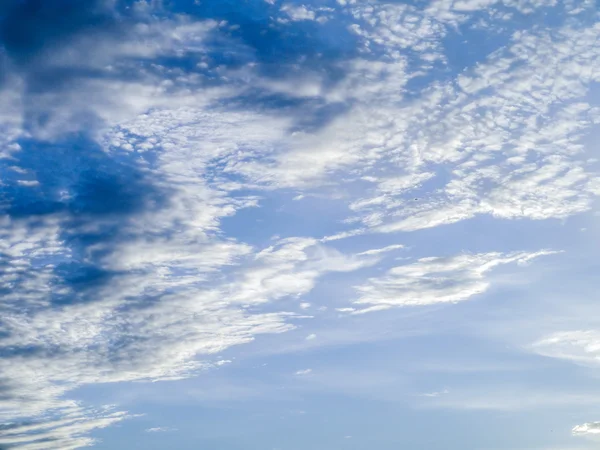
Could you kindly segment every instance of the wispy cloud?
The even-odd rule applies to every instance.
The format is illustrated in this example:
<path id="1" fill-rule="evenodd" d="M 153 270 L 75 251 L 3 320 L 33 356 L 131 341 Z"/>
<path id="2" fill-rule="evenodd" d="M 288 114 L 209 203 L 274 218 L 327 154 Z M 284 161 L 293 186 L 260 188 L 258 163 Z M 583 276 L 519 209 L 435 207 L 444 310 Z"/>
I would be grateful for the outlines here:
<path id="1" fill-rule="evenodd" d="M 153 427 L 145 430 L 146 432 L 151 433 L 157 433 L 166 432 L 177 431 L 177 429 L 168 427 Z"/>
<path id="2" fill-rule="evenodd" d="M 579 436 L 594 435 L 600 434 L 600 422 L 590 422 L 574 426 L 572 430 L 573 435 Z"/>
<path id="3" fill-rule="evenodd" d="M 361 296 L 354 303 L 359 306 L 367 305 L 360 309 L 351 309 L 352 313 L 361 313 L 386 309 L 401 306 L 420 306 L 441 303 L 454 303 L 465 300 L 484 292 L 489 288 L 490 284 L 485 278 L 486 273 L 500 265 L 511 263 L 524 263 L 540 256 L 552 254 L 552 250 L 533 253 L 524 253 L 504 254 L 498 253 L 476 254 L 467 254 L 446 258 L 432 257 L 422 258 L 414 262 L 392 268 L 383 276 L 370 278 L 367 283 L 356 287 Z"/>
<path id="4" fill-rule="evenodd" d="M 109 409 L 99 410 L 86 409 L 73 405 L 69 407 L 54 411 L 55 416 L 50 415 L 40 418 L 35 422 L 15 422 L 6 424 L 0 431 L 0 444 L 29 450 L 38 449 L 73 449 L 90 446 L 96 443 L 94 439 L 87 437 L 88 433 L 94 430 L 104 428 L 119 422 L 130 416 L 124 412 L 113 412 Z"/>
<path id="5" fill-rule="evenodd" d="M 600 364 L 600 333 L 595 330 L 575 330 L 558 332 L 542 338 L 532 344 L 530 348 L 535 352 L 544 356 L 572 361 L 579 364 L 585 365 L 596 366 Z"/>

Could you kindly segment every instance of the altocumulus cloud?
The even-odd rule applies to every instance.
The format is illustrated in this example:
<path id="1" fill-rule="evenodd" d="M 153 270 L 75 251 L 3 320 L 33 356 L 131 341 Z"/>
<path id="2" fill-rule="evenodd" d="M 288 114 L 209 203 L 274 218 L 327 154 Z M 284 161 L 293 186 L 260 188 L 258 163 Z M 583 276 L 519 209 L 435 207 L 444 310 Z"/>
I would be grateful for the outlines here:
<path id="1" fill-rule="evenodd" d="M 600 80 L 596 70 L 598 25 L 588 18 L 589 2 L 566 2 L 557 6 L 566 17 L 553 32 L 511 29 L 506 46 L 460 74 L 444 53 L 444 42 L 455 28 L 469 23 L 474 15 L 488 25 L 497 11 L 528 15 L 555 3 L 542 1 L 427 2 L 415 5 L 338 1 L 318 9 L 291 2 L 241 5 L 235 15 L 219 2 L 204 2 L 193 9 L 151 2 L 7 1 L 0 8 L 0 175 L 0 292 L 1 296 L 0 397 L 0 444 L 27 449 L 73 449 L 94 444 L 88 433 L 131 417 L 127 412 L 86 406 L 68 398 L 69 391 L 86 384 L 183 378 L 220 364 L 215 355 L 230 347 L 250 342 L 258 335 L 283 333 L 293 328 L 296 315 L 276 306 L 278 300 L 297 299 L 311 291 L 326 274 L 358 271 L 375 265 L 403 244 L 353 253 L 328 244 L 361 235 L 416 231 L 483 216 L 507 220 L 561 219 L 589 210 L 600 189 L 581 142 L 600 114 L 589 98 L 590 86 Z M 528 261 L 552 252 L 541 250 L 509 253 L 492 252 L 416 259 L 358 283 L 351 312 L 464 301 L 489 289 L 486 274 L 495 266 Z M 243 210 L 261 207 L 264 196 L 289 192 L 335 197 L 348 211 L 344 224 L 329 237 L 285 236 L 266 245 L 251 244 L 226 231 L 223 223 Z M 588 362 L 596 357 L 588 334 L 577 340 L 575 353 L 564 353 L 562 344 L 573 339 L 572 333 L 546 338 L 535 347 L 541 352 Z M 433 81 L 422 91 L 414 81 L 443 69 L 453 77 Z M 320 38 L 316 30 L 338 33 L 335 40 Z"/>

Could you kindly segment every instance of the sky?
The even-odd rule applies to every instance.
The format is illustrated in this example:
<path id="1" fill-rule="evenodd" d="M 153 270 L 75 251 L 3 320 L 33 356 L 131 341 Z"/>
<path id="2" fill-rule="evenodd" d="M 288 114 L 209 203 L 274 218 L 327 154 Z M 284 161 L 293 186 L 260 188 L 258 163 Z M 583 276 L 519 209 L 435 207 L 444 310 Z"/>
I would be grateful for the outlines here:
<path id="1" fill-rule="evenodd" d="M 600 306 L 599 302 L 600 196 L 600 14 L 594 0 L 138 0 L 4 0 L 0 12 L 0 450 L 107 449 L 332 450 L 594 450 L 600 445 Z"/>

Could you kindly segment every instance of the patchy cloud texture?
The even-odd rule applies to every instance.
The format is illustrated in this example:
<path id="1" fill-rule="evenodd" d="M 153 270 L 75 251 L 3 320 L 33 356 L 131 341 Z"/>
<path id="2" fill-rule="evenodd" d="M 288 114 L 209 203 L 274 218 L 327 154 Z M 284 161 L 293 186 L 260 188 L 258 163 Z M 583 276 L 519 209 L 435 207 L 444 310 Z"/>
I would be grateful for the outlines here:
<path id="1" fill-rule="evenodd" d="M 282 2 L 278 0 L 221 1 L 7 0 L 0 7 L 0 422 L 0 447 L 26 449 L 127 448 L 150 432 L 145 448 L 236 448 L 234 435 L 206 429 L 205 442 L 186 421 L 225 416 L 205 412 L 234 400 L 249 402 L 264 425 L 276 417 L 308 416 L 314 426 L 341 397 L 369 403 L 352 406 L 364 416 L 345 416 L 325 435 L 301 432 L 297 448 L 340 448 L 349 430 L 357 446 L 443 448 L 458 435 L 441 432 L 439 441 L 420 442 L 419 428 L 437 421 L 467 432 L 454 410 L 555 406 L 556 435 L 543 435 L 532 417 L 513 435 L 509 421 L 488 415 L 478 429 L 498 429 L 501 448 L 568 448 L 572 437 L 598 433 L 595 417 L 582 417 L 573 429 L 573 412 L 600 415 L 590 407 L 599 392 L 571 391 L 595 376 L 600 358 L 600 322 L 591 298 L 597 252 L 598 153 L 600 25 L 596 2 L 584 0 L 475 0 Z M 371 437 L 362 419 L 409 416 L 414 438 L 392 424 Z M 458 440 L 456 449 L 491 447 L 487 437 L 469 432 Z M 183 403 L 173 422 L 157 424 L 159 411 Z M 247 446 L 279 448 L 278 434 Z M 389 415 L 380 405 L 390 400 L 406 410 Z M 510 378 L 471 374 L 514 372 Z M 272 412 L 274 398 L 285 412 Z M 589 229 L 587 242 L 576 236 Z"/>

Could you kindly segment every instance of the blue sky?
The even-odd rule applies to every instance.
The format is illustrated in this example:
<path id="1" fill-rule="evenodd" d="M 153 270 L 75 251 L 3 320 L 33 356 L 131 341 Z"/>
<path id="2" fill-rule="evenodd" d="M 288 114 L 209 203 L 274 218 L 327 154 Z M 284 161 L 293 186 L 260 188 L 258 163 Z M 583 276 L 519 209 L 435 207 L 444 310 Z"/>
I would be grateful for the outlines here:
<path id="1" fill-rule="evenodd" d="M 600 443 L 600 317 L 597 303 L 600 230 L 598 158 L 600 24 L 596 3 L 588 0 L 529 0 L 319 1 L 247 0 L 229 1 L 10 0 L 0 4 L 0 422 L 0 449 L 100 449 L 349 450 L 353 449 L 502 450 L 593 450 Z"/>

